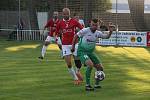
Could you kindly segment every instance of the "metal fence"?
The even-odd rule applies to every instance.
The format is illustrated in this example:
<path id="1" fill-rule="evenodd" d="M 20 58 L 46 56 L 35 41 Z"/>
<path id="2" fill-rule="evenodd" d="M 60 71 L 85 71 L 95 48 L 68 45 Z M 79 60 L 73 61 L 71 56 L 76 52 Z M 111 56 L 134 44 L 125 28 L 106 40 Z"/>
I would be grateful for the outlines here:
<path id="1" fill-rule="evenodd" d="M 0 31 L 4 33 L 8 33 L 8 40 L 17 40 L 21 41 L 26 40 L 33 40 L 44 41 L 46 38 L 48 34 L 48 31 L 45 31 L 43 34 L 43 30 L 20 30 L 16 29 L 18 30 L 8 29 L 0 29 Z"/>

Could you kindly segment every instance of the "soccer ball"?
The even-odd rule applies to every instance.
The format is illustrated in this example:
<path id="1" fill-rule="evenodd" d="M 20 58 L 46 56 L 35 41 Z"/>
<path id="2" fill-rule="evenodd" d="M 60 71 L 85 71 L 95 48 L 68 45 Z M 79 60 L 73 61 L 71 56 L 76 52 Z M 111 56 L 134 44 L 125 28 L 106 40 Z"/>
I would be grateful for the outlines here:
<path id="1" fill-rule="evenodd" d="M 96 71 L 95 74 L 95 79 L 101 81 L 105 79 L 105 73 L 102 71 Z"/>

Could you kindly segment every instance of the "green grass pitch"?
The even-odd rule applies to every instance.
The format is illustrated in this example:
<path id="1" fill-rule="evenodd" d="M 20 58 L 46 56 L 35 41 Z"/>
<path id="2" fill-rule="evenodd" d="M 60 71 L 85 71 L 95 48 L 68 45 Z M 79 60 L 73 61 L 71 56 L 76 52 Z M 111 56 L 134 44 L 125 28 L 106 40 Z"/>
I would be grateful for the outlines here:
<path id="1" fill-rule="evenodd" d="M 74 85 L 71 77 L 68 72 L 66 65 L 63 59 L 61 59 L 58 47 L 54 44 L 48 47 L 47 53 L 45 59 L 40 62 L 37 58 L 40 54 L 42 43 L 40 42 L 29 42 L 9 41 L 1 40 L 0 45 L 0 100 L 150 100 L 150 48 L 126 47 L 120 47 L 116 48 L 112 47 L 104 47 L 96 46 L 96 52 L 99 57 L 103 63 L 105 70 L 106 78 L 102 83 L 101 81 L 102 88 L 93 92 L 85 92 L 85 81 L 79 86 Z M 85 67 L 82 67 L 82 74 L 86 73 L 85 72 Z M 92 77 L 93 79 L 93 74 Z"/>

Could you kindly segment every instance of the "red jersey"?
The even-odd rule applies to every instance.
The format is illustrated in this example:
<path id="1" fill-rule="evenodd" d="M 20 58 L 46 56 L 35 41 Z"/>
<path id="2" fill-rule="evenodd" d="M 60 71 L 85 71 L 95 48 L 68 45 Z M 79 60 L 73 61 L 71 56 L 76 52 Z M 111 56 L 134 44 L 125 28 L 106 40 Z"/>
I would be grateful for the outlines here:
<path id="1" fill-rule="evenodd" d="M 70 19 L 66 21 L 65 19 L 64 21 L 64 19 L 59 22 L 57 26 L 56 33 L 61 34 L 62 34 L 62 45 L 72 45 L 72 41 L 74 37 L 76 28 L 79 27 L 77 28 L 82 29 L 83 28 L 81 24 L 76 20 L 72 18 L 70 18 Z M 61 31 L 63 33 L 58 33 Z"/>
<path id="2" fill-rule="evenodd" d="M 59 19 L 55 20 L 54 19 L 50 19 L 49 21 L 48 19 L 47 25 L 46 23 L 45 28 L 49 28 L 50 31 L 48 35 L 52 37 L 54 36 L 56 31 L 56 27 L 59 22 Z"/>

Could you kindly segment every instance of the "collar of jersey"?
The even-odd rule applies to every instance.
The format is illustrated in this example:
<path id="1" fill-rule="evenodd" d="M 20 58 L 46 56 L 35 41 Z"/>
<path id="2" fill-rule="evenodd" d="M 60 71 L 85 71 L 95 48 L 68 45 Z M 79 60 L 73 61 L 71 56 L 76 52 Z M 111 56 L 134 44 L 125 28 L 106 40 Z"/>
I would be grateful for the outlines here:
<path id="1" fill-rule="evenodd" d="M 56 23 L 59 19 L 57 17 L 56 22 L 55 19 L 53 18 L 54 23 L 55 21 Z"/>
<path id="2" fill-rule="evenodd" d="M 69 20 L 65 20 L 63 17 L 63 21 L 66 21 L 64 22 L 69 21 L 72 19 L 70 17 Z"/>

